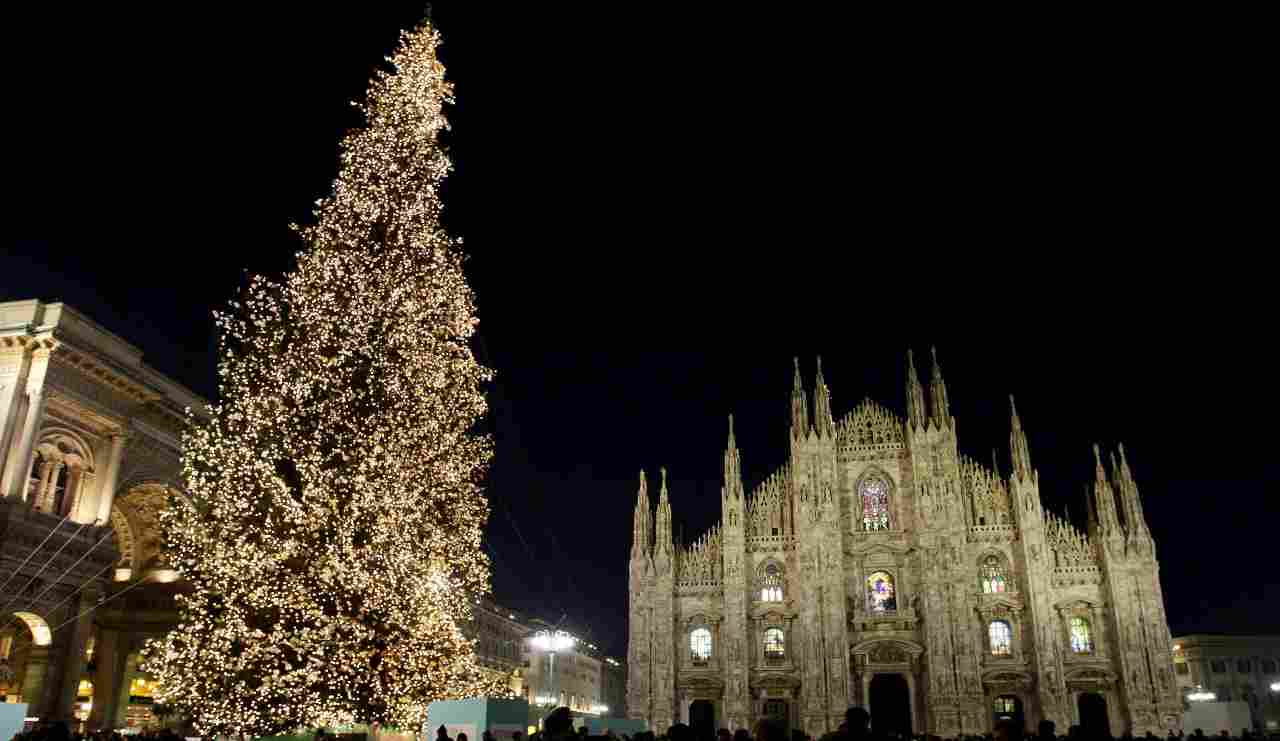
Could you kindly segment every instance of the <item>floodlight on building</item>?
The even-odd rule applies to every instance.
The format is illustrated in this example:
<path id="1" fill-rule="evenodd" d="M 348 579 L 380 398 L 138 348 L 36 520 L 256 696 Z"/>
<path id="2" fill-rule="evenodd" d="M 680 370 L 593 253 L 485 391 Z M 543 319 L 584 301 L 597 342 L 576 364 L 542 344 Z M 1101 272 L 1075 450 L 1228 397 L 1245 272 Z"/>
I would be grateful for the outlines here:
<path id="1" fill-rule="evenodd" d="M 531 646 L 540 650 L 554 652 L 572 649 L 576 643 L 576 638 L 564 631 L 557 630 L 553 632 L 549 631 L 540 631 L 530 639 Z"/>
<path id="2" fill-rule="evenodd" d="M 1212 692 L 1202 690 L 1198 690 L 1187 695 L 1187 700 L 1195 702 L 1210 701 L 1216 700 L 1216 694 Z"/>
<path id="3" fill-rule="evenodd" d="M 591 706 L 590 713 L 602 715 L 608 712 L 609 709 L 607 705 L 600 704 L 596 704 Z"/>

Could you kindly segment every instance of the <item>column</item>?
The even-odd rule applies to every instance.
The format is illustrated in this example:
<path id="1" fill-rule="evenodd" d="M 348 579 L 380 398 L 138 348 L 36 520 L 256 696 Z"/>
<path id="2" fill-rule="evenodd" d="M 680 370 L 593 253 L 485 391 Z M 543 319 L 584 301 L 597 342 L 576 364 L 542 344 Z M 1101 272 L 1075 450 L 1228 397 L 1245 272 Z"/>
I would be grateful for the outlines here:
<path id="1" fill-rule="evenodd" d="M 67 643 L 65 660 L 63 664 L 61 689 L 52 717 L 70 719 L 80 680 L 86 663 L 84 654 L 86 645 L 92 626 L 92 608 L 97 602 L 97 589 L 91 586 L 82 592 L 79 599 L 73 604 L 72 608 L 78 616 L 65 637 Z"/>
<path id="2" fill-rule="evenodd" d="M 115 695 L 118 688 L 115 683 L 119 680 L 118 634 L 116 630 L 99 629 L 95 652 L 94 690 L 88 726 L 91 731 L 111 727 L 105 720 L 112 716 Z"/>
<path id="3" fill-rule="evenodd" d="M 38 509 L 43 509 L 45 505 L 46 492 L 51 486 L 50 482 L 54 472 L 54 462 L 50 460 L 42 460 L 39 471 L 40 475 L 39 482 L 35 491 L 31 496 L 31 505 Z"/>
<path id="4" fill-rule="evenodd" d="M 32 354 L 26 382 L 26 408 L 21 417 L 14 419 L 15 429 L 13 440 L 3 469 L 0 473 L 0 493 L 7 497 L 21 497 L 29 479 L 36 437 L 43 420 L 45 405 L 43 386 L 50 357 L 56 344 L 50 341 L 48 346 L 36 349 Z"/>
<path id="5" fill-rule="evenodd" d="M 921 719 L 918 714 L 919 704 L 917 701 L 915 675 L 915 671 L 907 671 L 905 675 L 908 687 L 909 697 L 910 716 L 912 720 L 912 730 L 913 734 L 918 734 L 923 732 L 924 726 Z"/>
<path id="6" fill-rule="evenodd" d="M 113 715 L 111 719 L 112 727 L 117 728 L 125 727 L 130 700 L 131 684 L 137 673 L 137 656 L 131 652 L 125 655 L 123 663 L 123 669 L 120 675 L 120 682 L 116 689 L 116 699 L 113 710 Z"/>
<path id="7" fill-rule="evenodd" d="M 19 420 L 23 418 L 23 404 L 24 398 L 22 378 L 29 360 L 28 354 L 23 348 L 7 347 L 0 347 L 0 472 L 3 470 L 17 432 Z"/>
<path id="8" fill-rule="evenodd" d="M 32 646 L 28 648 L 26 667 L 22 683 L 22 701 L 28 705 L 28 714 L 39 717 L 46 704 L 45 699 L 48 692 L 48 681 L 50 673 L 50 646 Z"/>
<path id="9" fill-rule="evenodd" d="M 67 467 L 66 483 L 60 511 L 55 514 L 64 515 L 70 515 L 74 521 L 83 479 L 83 470 L 78 467 Z"/>
<path id="10" fill-rule="evenodd" d="M 104 525 L 109 523 L 122 460 L 122 456 L 126 437 L 122 432 L 111 436 L 111 443 L 110 454 L 98 490 L 96 520 Z"/>

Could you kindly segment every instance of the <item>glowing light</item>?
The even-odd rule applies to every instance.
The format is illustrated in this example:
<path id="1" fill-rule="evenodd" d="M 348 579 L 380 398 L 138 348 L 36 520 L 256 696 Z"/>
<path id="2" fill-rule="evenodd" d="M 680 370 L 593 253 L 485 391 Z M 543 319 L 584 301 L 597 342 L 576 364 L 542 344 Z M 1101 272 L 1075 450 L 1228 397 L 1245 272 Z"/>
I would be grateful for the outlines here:
<path id="1" fill-rule="evenodd" d="M 34 646 L 48 646 L 51 642 L 51 631 L 47 623 L 40 616 L 33 613 L 25 612 L 15 612 L 13 615 L 23 621 L 31 632 L 33 637 L 32 642 Z"/>
<path id="2" fill-rule="evenodd" d="M 540 631 L 529 639 L 531 644 L 534 648 L 544 651 L 557 652 L 572 649 L 578 640 L 566 631 L 558 630 L 553 632 L 549 631 Z"/>
<path id="3" fill-rule="evenodd" d="M 143 668 L 156 678 L 155 700 L 190 718 L 201 736 L 274 736 L 302 727 L 362 724 L 419 728 L 432 701 L 480 696 L 509 697 L 508 677 L 482 668 L 463 629 L 472 623 L 475 605 L 489 590 L 489 563 L 480 545 L 489 510 L 481 485 L 493 444 L 476 429 L 488 410 L 481 388 L 493 377 L 469 349 L 478 323 L 460 242 L 442 228 L 439 190 L 452 164 L 438 140 L 453 91 L 436 54 L 441 37 L 428 22 L 403 38 L 386 71 L 377 72 L 359 109 L 366 124 L 343 137 L 338 174 L 330 194 L 316 202 L 314 223 L 296 228 L 301 243 L 294 269 L 278 280 L 253 276 L 239 299 L 214 315 L 219 337 L 219 399 L 205 420 L 193 417 L 183 440 L 182 478 L 190 500 L 176 501 L 160 514 L 169 564 L 192 588 L 175 597 L 179 611 L 177 628 L 147 646 Z"/>
<path id="4" fill-rule="evenodd" d="M 1198 690 L 1188 694 L 1187 699 L 1194 702 L 1208 701 L 1212 701 L 1216 700 L 1216 695 L 1215 693 L 1202 690 Z"/>
<path id="5" fill-rule="evenodd" d="M 1272 682 L 1269 687 L 1272 692 L 1280 692 L 1280 681 Z"/>

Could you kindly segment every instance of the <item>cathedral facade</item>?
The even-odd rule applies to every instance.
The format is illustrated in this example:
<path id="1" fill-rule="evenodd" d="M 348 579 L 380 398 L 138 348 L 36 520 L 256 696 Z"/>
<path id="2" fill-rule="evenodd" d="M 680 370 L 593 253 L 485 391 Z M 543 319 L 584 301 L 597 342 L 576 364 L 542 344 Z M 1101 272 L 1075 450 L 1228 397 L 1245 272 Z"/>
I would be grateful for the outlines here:
<path id="1" fill-rule="evenodd" d="M 1164 733 L 1180 723 L 1181 713 L 1155 548 L 1122 446 L 1107 462 L 1099 449 L 1086 533 L 1042 506 L 1038 478 L 1017 411 L 1011 407 L 1010 471 L 984 465 L 959 454 L 946 388 L 936 360 L 927 390 L 907 355 L 906 419 L 867 399 L 837 422 L 819 362 L 815 391 L 806 393 L 797 363 L 792 399 L 789 461 L 747 494 L 730 416 L 720 523 L 686 548 L 672 541 L 672 512 L 664 471 L 655 512 L 643 471 L 634 517 L 630 575 L 628 714 L 660 730 L 677 721 L 739 729 L 767 715 L 814 735 L 837 728 L 849 706 L 865 706 L 880 729 L 935 733 L 944 737 L 989 731 L 1000 717 L 1012 717 L 1033 728 L 1041 719 L 1110 732 Z"/>

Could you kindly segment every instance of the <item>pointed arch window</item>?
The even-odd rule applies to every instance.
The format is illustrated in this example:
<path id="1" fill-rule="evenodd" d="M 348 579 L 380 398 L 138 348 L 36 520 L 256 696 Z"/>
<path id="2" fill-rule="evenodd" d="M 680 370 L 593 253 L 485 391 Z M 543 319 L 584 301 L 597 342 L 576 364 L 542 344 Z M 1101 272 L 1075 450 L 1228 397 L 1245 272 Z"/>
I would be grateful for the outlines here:
<path id="1" fill-rule="evenodd" d="M 1002 559 L 995 555 L 989 555 L 984 560 L 981 567 L 981 584 L 983 593 L 1003 593 L 1007 591 L 1007 575 Z"/>
<path id="2" fill-rule="evenodd" d="M 696 664 L 702 664 L 708 662 L 712 653 L 712 638 L 709 629 L 701 627 L 694 630 L 690 633 L 690 648 L 692 661 Z"/>
<path id="3" fill-rule="evenodd" d="M 1002 620 L 995 620 L 990 623 L 988 629 L 991 655 L 996 656 L 1012 656 L 1012 630 L 1009 622 Z"/>
<path id="4" fill-rule="evenodd" d="M 862 506 L 862 519 L 863 529 L 867 531 L 880 530 L 886 530 L 890 528 L 889 505 L 889 482 L 881 475 L 871 475 L 862 479 L 858 486 L 858 492 Z"/>
<path id="5" fill-rule="evenodd" d="M 886 571 L 877 571 L 869 575 L 866 580 L 867 600 L 867 610 L 874 614 L 881 614 L 896 611 L 896 588 L 893 576 Z"/>
<path id="6" fill-rule="evenodd" d="M 1070 619 L 1070 641 L 1072 651 L 1077 654 L 1093 654 L 1093 643 L 1090 624 L 1087 619 L 1077 616 Z"/>
<path id="7" fill-rule="evenodd" d="M 781 663 L 785 658 L 785 633 L 779 628 L 774 627 L 766 630 L 764 634 L 764 654 L 765 658 L 768 663 Z"/>
<path id="8" fill-rule="evenodd" d="M 764 602 L 783 602 L 783 580 L 781 571 L 777 564 L 771 562 L 765 568 L 762 583 L 760 600 Z"/>

